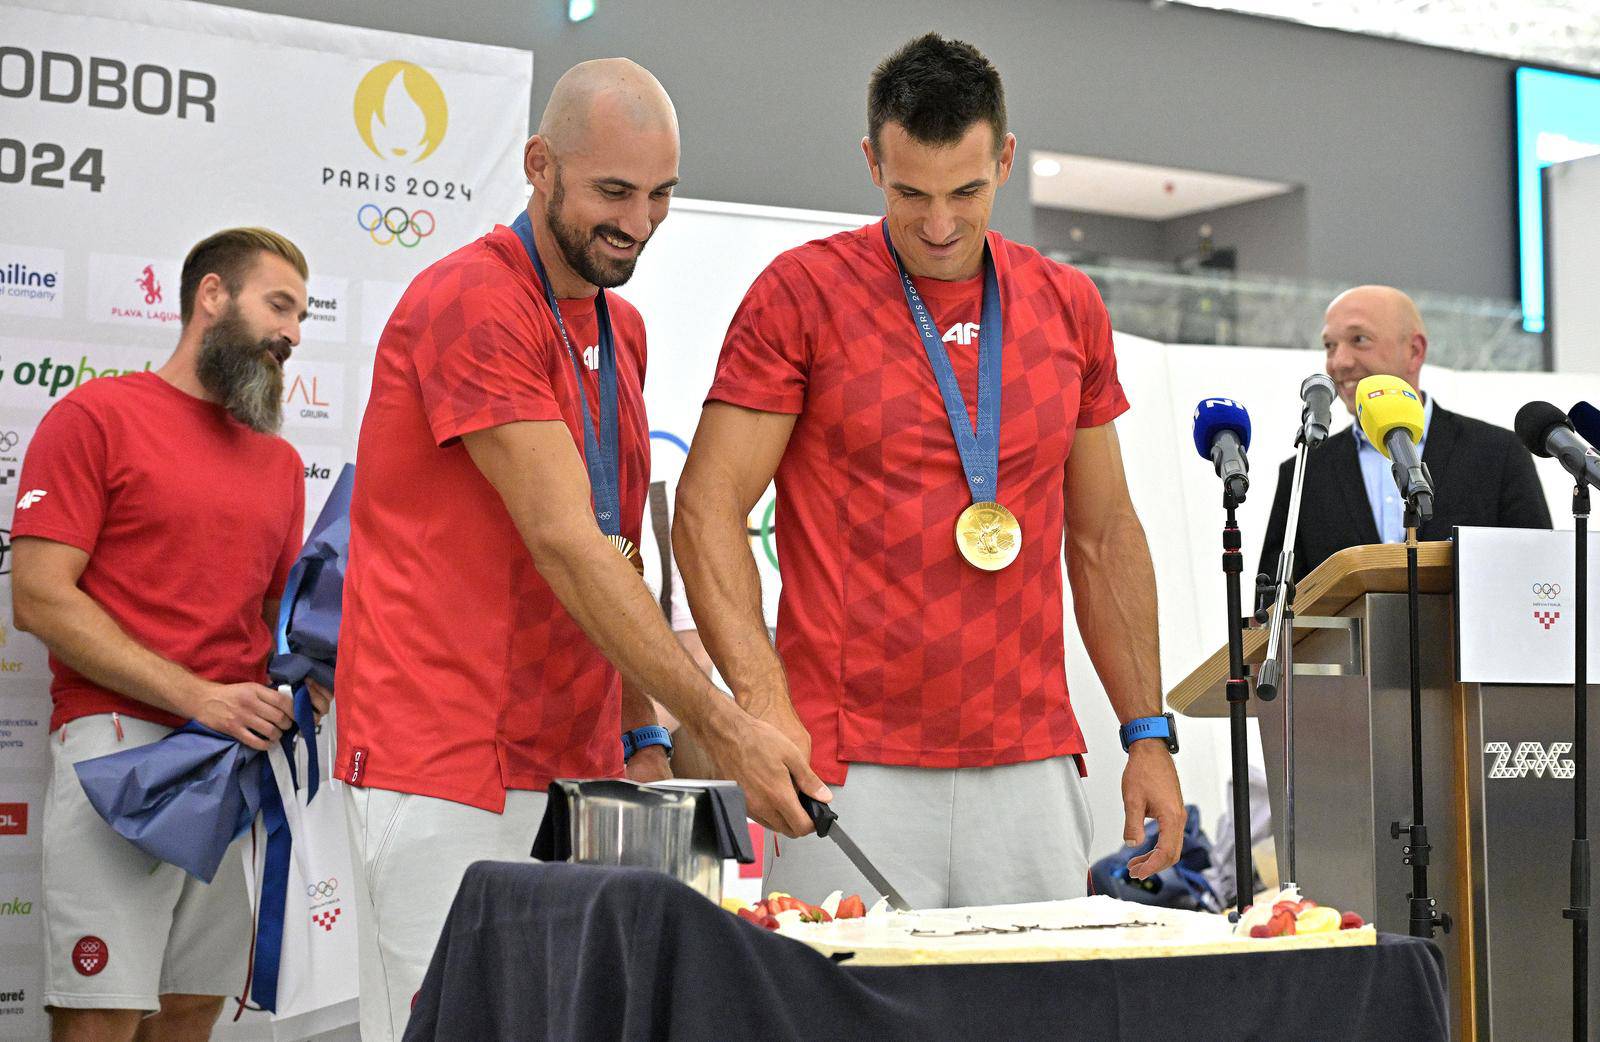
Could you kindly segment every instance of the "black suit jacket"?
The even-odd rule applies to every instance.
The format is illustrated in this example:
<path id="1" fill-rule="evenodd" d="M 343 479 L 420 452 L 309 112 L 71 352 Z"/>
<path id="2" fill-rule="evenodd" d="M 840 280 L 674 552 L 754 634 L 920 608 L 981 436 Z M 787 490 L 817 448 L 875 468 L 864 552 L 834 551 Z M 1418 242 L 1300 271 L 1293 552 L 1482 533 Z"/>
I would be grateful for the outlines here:
<path id="1" fill-rule="evenodd" d="M 1545 498 L 1530 455 L 1511 431 L 1442 409 L 1435 402 L 1423 456 L 1433 480 L 1435 492 L 1434 515 L 1418 532 L 1419 540 L 1448 540 L 1456 525 L 1551 529 L 1552 525 Z M 1380 542 L 1364 486 L 1352 427 L 1331 436 L 1308 454 L 1295 552 L 1294 580 L 1298 581 L 1337 550 Z M 1293 457 L 1282 464 L 1262 552 L 1260 572 L 1275 574 L 1285 534 L 1294 463 Z"/>

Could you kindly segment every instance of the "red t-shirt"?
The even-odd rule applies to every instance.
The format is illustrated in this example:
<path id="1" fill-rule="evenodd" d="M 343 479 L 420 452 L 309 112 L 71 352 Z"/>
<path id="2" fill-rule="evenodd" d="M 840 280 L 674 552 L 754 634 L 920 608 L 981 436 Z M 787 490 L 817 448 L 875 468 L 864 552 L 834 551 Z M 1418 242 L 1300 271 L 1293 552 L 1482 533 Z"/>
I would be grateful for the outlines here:
<path id="1" fill-rule="evenodd" d="M 622 771 L 620 679 L 615 670 L 568 615 L 537 570 L 496 490 L 475 466 L 460 436 L 515 421 L 562 420 L 584 452 L 578 393 L 571 362 L 521 242 L 509 228 L 499 227 L 417 275 L 399 302 L 379 342 L 370 400 L 361 428 L 337 673 L 337 775 L 350 783 L 442 798 L 500 812 L 506 789 L 544 789 L 553 778 L 619 776 Z M 607 294 L 618 359 L 620 483 L 623 534 L 638 544 L 649 475 L 648 429 L 644 410 L 645 336 L 639 313 L 613 293 Z M 593 297 L 559 302 L 576 349 L 585 351 L 598 341 Z M 598 435 L 598 373 L 585 365 L 585 390 Z"/>
<path id="2" fill-rule="evenodd" d="M 258 433 L 235 420 L 219 405 L 190 396 L 150 371 L 86 382 L 53 407 L 39 424 L 24 460 L 12 530 L 13 537 L 37 537 L 76 547 L 90 556 L 78 584 L 135 642 L 207 679 L 219 682 L 263 681 L 272 636 L 262 614 L 265 601 L 277 599 L 301 547 L 304 506 L 304 468 L 296 449 L 280 437 Z M 95 684 L 52 655 L 52 730 L 78 717 L 112 711 L 176 728 L 187 720 Z"/>
<path id="3" fill-rule="evenodd" d="M 1077 428 L 1106 424 L 1128 407 L 1117 377 L 1108 315 L 1091 281 L 1084 274 L 989 232 L 1003 300 L 1004 339 L 998 500 L 1018 517 L 1024 540 L 1018 560 L 999 572 L 980 571 L 960 558 L 954 532 L 957 516 L 972 502 L 947 414 L 878 223 L 807 244 L 780 255 L 757 279 L 732 320 L 709 399 L 799 417 L 777 472 L 776 535 L 783 582 L 776 635 L 797 712 L 813 737 L 813 767 L 825 781 L 843 784 L 850 761 L 946 768 L 1005 764 L 1085 751 L 1068 696 L 1064 665 L 1062 565 L 1065 466 Z M 961 283 L 915 280 L 942 334 L 971 419 L 975 414 L 982 275 Z"/>

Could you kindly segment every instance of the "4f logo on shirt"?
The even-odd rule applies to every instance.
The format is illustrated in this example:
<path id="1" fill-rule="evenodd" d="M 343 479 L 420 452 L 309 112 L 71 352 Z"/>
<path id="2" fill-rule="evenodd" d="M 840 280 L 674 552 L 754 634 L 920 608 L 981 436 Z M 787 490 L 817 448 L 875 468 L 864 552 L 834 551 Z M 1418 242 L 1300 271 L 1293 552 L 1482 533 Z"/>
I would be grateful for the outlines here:
<path id="1" fill-rule="evenodd" d="M 584 349 L 582 357 L 585 367 L 592 371 L 598 371 L 599 367 L 599 349 L 598 345 L 593 345 Z"/>
<path id="2" fill-rule="evenodd" d="M 947 343 L 953 342 L 962 346 L 967 346 L 971 344 L 977 339 L 980 329 L 980 324 L 972 322 L 957 323 L 944 333 L 941 341 Z"/>
<path id="3" fill-rule="evenodd" d="M 1575 763 L 1563 757 L 1572 750 L 1572 742 L 1551 742 L 1547 750 L 1540 742 L 1520 742 L 1514 753 L 1509 743 L 1495 741 L 1486 743 L 1483 750 L 1485 756 L 1494 755 L 1495 759 L 1488 773 L 1489 779 L 1522 779 L 1530 773 L 1542 778 L 1547 770 L 1553 779 L 1569 780 L 1575 777 Z"/>
<path id="4" fill-rule="evenodd" d="M 22 510 L 28 509 L 43 499 L 47 494 L 47 490 L 37 489 L 32 489 L 22 494 L 19 498 L 17 504 L 17 509 Z"/>

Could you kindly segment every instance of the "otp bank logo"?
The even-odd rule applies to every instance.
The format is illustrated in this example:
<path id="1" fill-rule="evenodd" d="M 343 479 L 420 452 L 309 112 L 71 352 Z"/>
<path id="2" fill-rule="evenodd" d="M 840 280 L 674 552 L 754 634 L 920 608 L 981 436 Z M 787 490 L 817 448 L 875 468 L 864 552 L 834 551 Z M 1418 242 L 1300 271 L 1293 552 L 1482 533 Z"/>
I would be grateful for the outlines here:
<path id="1" fill-rule="evenodd" d="M 416 64 L 401 60 L 391 60 L 375 66 L 359 82 L 354 95 L 354 122 L 363 143 L 376 155 L 383 159 L 412 157 L 412 163 L 419 163 L 433 153 L 441 143 L 448 125 L 448 107 L 443 90 L 431 74 Z"/>

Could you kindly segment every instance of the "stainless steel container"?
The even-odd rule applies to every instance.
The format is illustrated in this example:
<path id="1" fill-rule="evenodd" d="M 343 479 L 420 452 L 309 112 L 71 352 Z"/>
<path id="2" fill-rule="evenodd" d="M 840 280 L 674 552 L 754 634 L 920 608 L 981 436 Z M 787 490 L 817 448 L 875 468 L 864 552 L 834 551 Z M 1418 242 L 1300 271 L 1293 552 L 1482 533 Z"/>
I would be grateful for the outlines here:
<path id="1" fill-rule="evenodd" d="M 704 788 L 653 787 L 622 780 L 560 781 L 555 783 L 567 794 L 572 863 L 642 867 L 667 873 L 716 902 L 721 901 L 723 862 L 718 850 L 713 808 Z"/>

